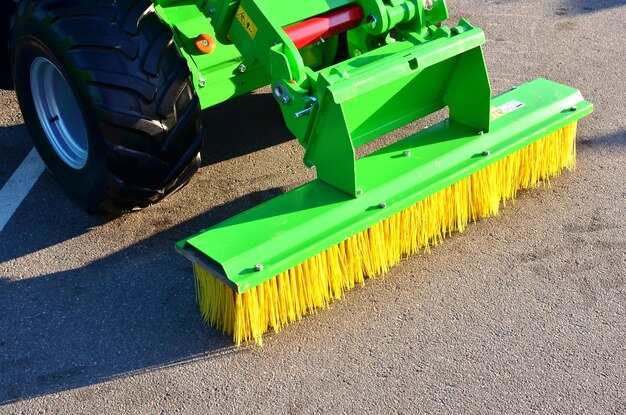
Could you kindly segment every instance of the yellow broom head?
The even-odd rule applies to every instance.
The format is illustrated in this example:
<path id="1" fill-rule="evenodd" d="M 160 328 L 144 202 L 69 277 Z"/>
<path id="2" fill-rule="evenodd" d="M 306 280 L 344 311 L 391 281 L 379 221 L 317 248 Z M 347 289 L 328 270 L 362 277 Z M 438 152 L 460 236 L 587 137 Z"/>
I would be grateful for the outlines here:
<path id="1" fill-rule="evenodd" d="M 325 308 L 331 301 L 340 299 L 346 291 L 370 278 L 382 275 L 406 256 L 438 244 L 448 235 L 456 231 L 462 232 L 468 223 L 497 213 L 502 203 L 514 198 L 520 189 L 533 188 L 552 177 L 558 176 L 564 168 L 571 169 L 575 166 L 575 146 L 576 126 L 574 122 L 444 189 L 418 202 L 412 206 L 355 235 L 244 293 L 237 293 L 199 266 L 194 265 L 196 292 L 202 316 L 207 323 L 234 337 L 235 344 L 254 341 L 261 346 L 263 333 L 272 330 L 278 332 L 281 328 L 320 308 Z"/>

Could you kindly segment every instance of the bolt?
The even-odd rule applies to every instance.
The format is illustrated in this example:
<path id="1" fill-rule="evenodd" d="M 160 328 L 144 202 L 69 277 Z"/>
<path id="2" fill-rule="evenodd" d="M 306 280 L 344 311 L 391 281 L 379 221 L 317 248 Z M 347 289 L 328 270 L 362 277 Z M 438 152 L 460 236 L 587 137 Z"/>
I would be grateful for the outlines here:
<path id="1" fill-rule="evenodd" d="M 387 207 L 387 204 L 385 202 L 381 202 L 378 206 L 379 206 L 379 208 L 383 209 Z"/>
<path id="2" fill-rule="evenodd" d="M 216 9 L 214 8 L 209 8 L 208 13 L 209 11 L 209 15 L 214 15 L 216 13 Z"/>
<path id="3" fill-rule="evenodd" d="M 247 69 L 245 65 L 244 64 L 240 64 L 237 69 L 240 73 L 245 73 Z"/>
<path id="4" fill-rule="evenodd" d="M 354 49 L 353 54 L 355 56 L 359 56 L 363 53 L 362 52 L 361 50 L 357 48 L 358 49 Z"/>
<path id="5" fill-rule="evenodd" d="M 569 109 L 572 111 L 577 111 L 578 109 L 579 108 L 575 105 L 574 105 Z"/>
<path id="6" fill-rule="evenodd" d="M 204 47 L 205 45 L 205 47 L 209 45 L 209 44 L 208 40 L 204 39 L 206 40 L 202 40 L 202 42 L 201 42 Z"/>
<path id="7" fill-rule="evenodd" d="M 490 154 L 490 150 L 485 150 L 481 153 L 485 156 L 489 156 Z"/>
<path id="8" fill-rule="evenodd" d="M 480 130 L 482 131 L 478 131 L 477 134 L 480 135 L 484 135 L 484 131 Z"/>
<path id="9" fill-rule="evenodd" d="M 202 88 L 205 86 L 206 82 L 204 78 L 200 78 L 198 81 L 198 85 L 201 89 Z"/>
<path id="10" fill-rule="evenodd" d="M 294 112 L 294 117 L 297 119 L 299 119 L 307 115 L 312 111 L 313 107 L 311 106 L 302 110 L 295 113 Z"/>
<path id="11" fill-rule="evenodd" d="M 255 270 L 258 272 L 263 271 L 264 268 L 263 264 L 256 264 L 255 266 Z"/>
<path id="12" fill-rule="evenodd" d="M 411 151 L 409 150 L 405 150 L 403 154 L 404 154 L 405 157 L 410 157 L 411 155 Z"/>
<path id="13" fill-rule="evenodd" d="M 362 188 L 358 188 L 356 193 L 358 194 L 356 195 L 362 195 L 364 193 Z"/>
<path id="14" fill-rule="evenodd" d="M 519 87 L 516 85 L 514 85 L 510 88 L 513 90 L 517 89 Z"/>

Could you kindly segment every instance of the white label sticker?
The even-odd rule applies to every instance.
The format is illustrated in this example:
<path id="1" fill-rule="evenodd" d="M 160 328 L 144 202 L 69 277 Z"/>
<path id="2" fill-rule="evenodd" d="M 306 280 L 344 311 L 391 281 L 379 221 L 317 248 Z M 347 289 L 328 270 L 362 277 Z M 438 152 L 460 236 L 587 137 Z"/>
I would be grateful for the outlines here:
<path id="1" fill-rule="evenodd" d="M 526 104 L 519 101 L 513 100 L 510 101 L 500 106 L 499 108 L 505 112 L 508 113 L 512 112 L 521 108 L 525 106 Z"/>

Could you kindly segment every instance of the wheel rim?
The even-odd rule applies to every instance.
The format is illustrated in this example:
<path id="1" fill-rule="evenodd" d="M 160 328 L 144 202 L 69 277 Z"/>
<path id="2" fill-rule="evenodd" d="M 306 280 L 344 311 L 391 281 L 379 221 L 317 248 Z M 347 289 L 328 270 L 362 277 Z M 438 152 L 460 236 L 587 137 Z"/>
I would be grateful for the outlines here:
<path id="1" fill-rule="evenodd" d="M 33 62 L 30 69 L 30 76 L 31 90 L 34 104 L 40 123 L 49 142 L 63 162 L 70 167 L 77 170 L 83 168 L 87 162 L 89 148 L 87 131 L 79 105 L 71 88 L 57 67 L 46 58 L 38 57 Z"/>

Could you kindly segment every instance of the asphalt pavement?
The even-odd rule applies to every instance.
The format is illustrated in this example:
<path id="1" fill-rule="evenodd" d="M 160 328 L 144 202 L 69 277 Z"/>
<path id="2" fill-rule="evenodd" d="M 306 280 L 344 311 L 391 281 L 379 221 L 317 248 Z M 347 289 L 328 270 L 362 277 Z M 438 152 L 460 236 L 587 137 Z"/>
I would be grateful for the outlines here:
<path id="1" fill-rule="evenodd" d="M 43 173 L 0 233 L 0 414 L 23 413 L 514 413 L 626 413 L 626 5 L 625 1 L 557 0 L 449 0 L 452 21 L 464 17 L 487 32 L 485 52 L 494 94 L 541 76 L 579 88 L 597 110 L 578 126 L 578 167 L 534 191 L 524 191 L 497 216 L 475 223 L 431 251 L 411 256 L 384 276 L 349 292 L 344 299 L 276 335 L 266 335 L 263 347 L 234 347 L 229 337 L 202 324 L 197 310 L 190 264 L 173 250 L 174 242 L 312 179 L 312 172 L 302 167 L 302 150 L 287 130 L 268 90 L 261 90 L 203 112 L 207 136 L 203 166 L 188 186 L 156 206 L 111 220 L 87 214 L 67 199 L 48 171 Z M 0 189 L 6 184 L 32 148 L 14 93 L 0 90 Z M 425 127 L 422 121 L 386 138 L 390 140 Z"/>

